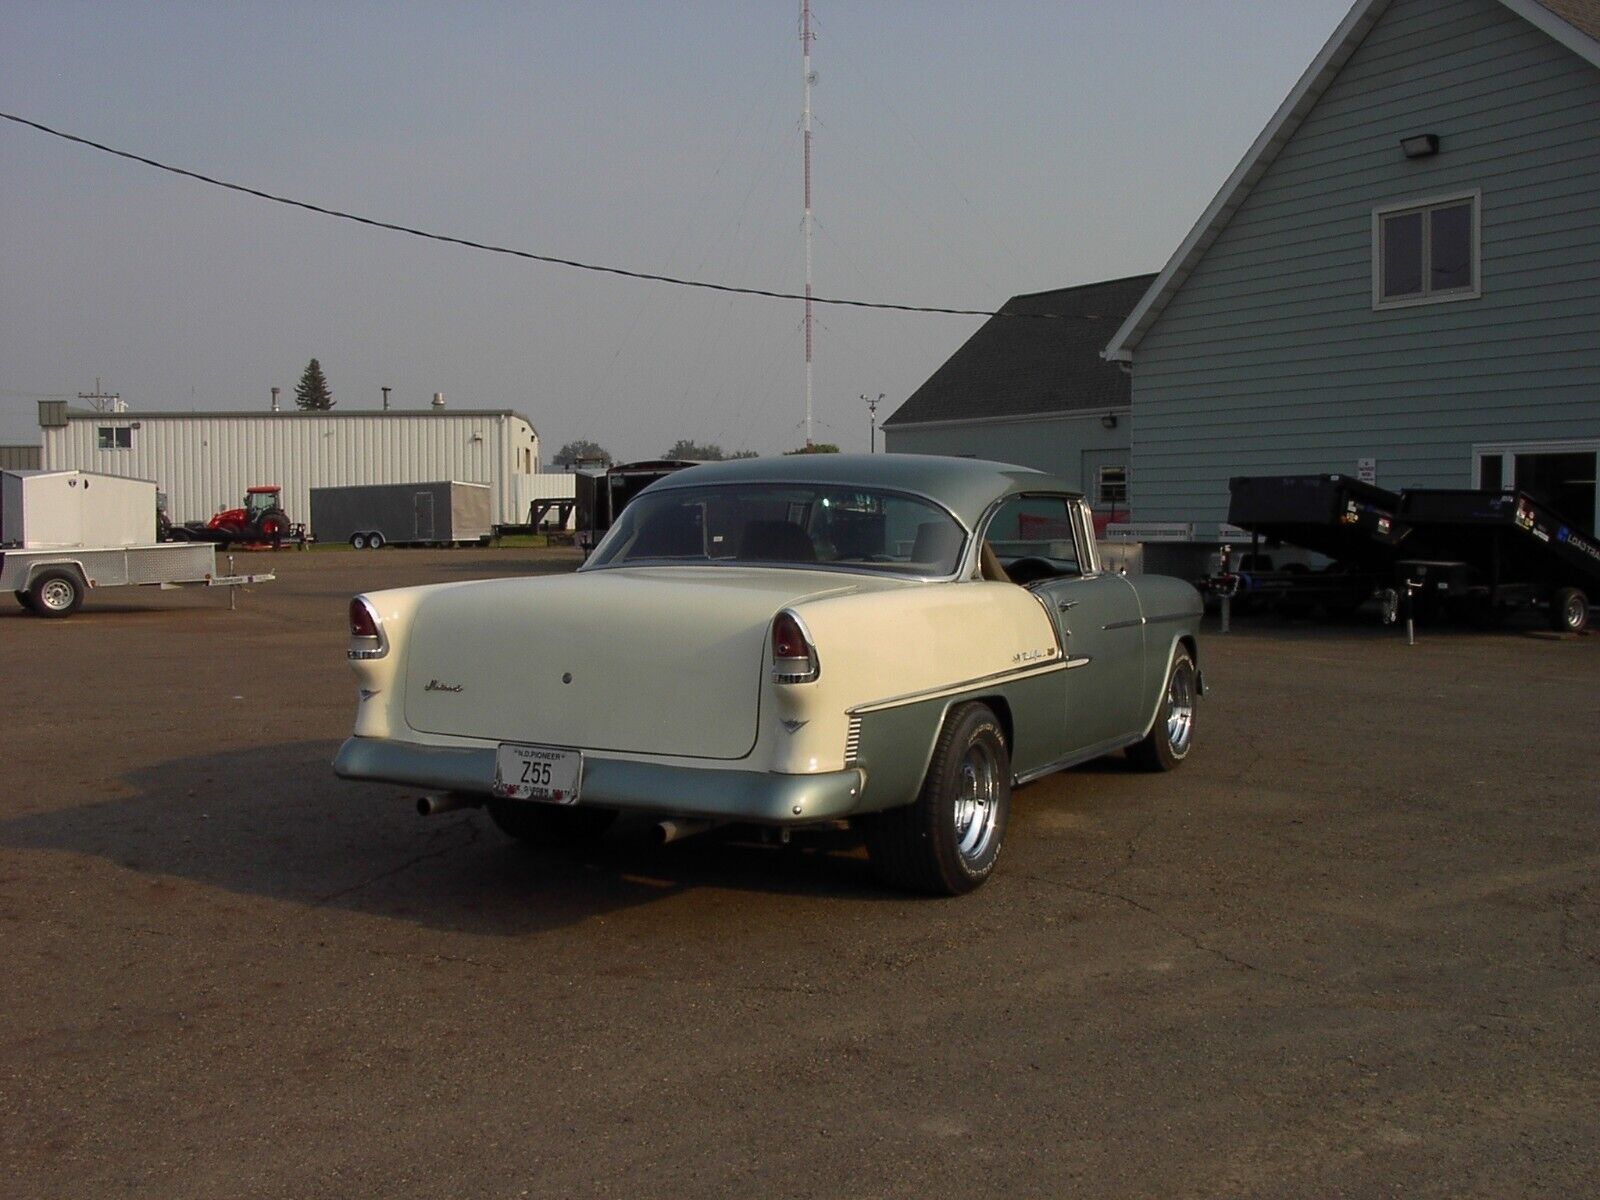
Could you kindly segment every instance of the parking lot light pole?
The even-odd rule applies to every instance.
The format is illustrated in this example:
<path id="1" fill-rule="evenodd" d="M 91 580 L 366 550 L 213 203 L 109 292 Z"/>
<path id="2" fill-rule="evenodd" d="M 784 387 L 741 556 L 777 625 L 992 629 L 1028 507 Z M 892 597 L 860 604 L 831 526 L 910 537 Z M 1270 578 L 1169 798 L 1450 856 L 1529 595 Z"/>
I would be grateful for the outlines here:
<path id="1" fill-rule="evenodd" d="M 875 398 L 871 398 L 863 392 L 859 398 L 868 405 L 869 413 L 869 422 L 870 426 L 869 439 L 869 453 L 875 453 L 876 413 L 878 405 L 885 397 L 885 393 L 879 393 Z"/>

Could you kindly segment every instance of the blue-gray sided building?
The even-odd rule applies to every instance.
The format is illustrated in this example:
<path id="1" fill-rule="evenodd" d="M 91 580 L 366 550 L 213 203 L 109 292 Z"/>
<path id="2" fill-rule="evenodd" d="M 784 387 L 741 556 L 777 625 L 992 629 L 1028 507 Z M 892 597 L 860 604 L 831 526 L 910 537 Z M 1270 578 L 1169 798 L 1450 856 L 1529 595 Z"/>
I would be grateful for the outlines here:
<path id="1" fill-rule="evenodd" d="M 1359 0 L 1106 349 L 1106 356 L 1132 368 L 1132 502 L 1134 521 L 1182 523 L 1200 543 L 1225 536 L 1229 476 L 1335 472 L 1372 479 L 1383 487 L 1510 487 L 1537 492 L 1591 532 L 1597 523 L 1596 457 L 1600 450 L 1600 0 Z"/>
<path id="2" fill-rule="evenodd" d="M 892 452 L 954 455 L 990 459 L 1040 469 L 1064 479 L 1086 493 L 1101 520 L 1125 516 L 1128 493 L 1130 380 L 1126 369 L 1102 359 L 1101 350 L 1156 277 L 1145 275 L 1013 297 L 981 327 L 883 423 L 885 448 Z"/>

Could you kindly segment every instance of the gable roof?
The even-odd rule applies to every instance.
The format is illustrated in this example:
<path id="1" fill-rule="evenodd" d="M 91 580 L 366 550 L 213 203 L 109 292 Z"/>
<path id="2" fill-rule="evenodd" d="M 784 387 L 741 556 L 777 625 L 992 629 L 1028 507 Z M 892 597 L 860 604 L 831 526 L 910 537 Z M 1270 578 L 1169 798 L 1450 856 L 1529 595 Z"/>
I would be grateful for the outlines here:
<path id="1" fill-rule="evenodd" d="M 1191 273 L 1366 36 L 1388 8 L 1392 0 L 1357 0 L 1168 262 L 1102 353 L 1110 361 L 1131 362 L 1135 347 Z M 1600 0 L 1496 0 L 1593 65 L 1600 69 Z"/>
<path id="2" fill-rule="evenodd" d="M 1124 370 L 1099 355 L 1108 333 L 1124 319 L 1157 276 L 1148 274 L 1014 297 L 989 319 L 882 424 L 888 428 L 931 422 L 1026 416 L 1128 405 L 1132 386 Z"/>

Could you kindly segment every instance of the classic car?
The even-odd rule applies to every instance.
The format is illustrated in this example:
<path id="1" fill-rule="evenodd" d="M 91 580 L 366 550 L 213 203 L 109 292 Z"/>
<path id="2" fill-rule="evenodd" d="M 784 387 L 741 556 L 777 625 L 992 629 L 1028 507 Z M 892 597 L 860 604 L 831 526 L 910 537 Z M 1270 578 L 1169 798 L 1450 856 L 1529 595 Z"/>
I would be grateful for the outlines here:
<path id="1" fill-rule="evenodd" d="M 897 455 L 795 455 L 700 465 L 668 476 L 639 493 L 576 573 L 431 585 L 361 594 L 351 601 L 348 656 L 360 686 L 354 731 L 334 759 L 338 775 L 435 789 L 422 811 L 481 804 L 508 835 L 528 840 L 594 837 L 623 809 L 655 814 L 665 836 L 723 821 L 797 828 L 848 820 L 860 828 L 880 876 L 906 888 L 947 895 L 970 891 L 992 874 L 1003 844 L 1013 786 L 1118 750 L 1145 768 L 1171 770 L 1192 751 L 1197 698 L 1204 692 L 1196 647 L 1202 600 L 1187 582 L 1102 570 L 1085 499 L 1056 478 L 1030 469 L 967 459 Z"/>

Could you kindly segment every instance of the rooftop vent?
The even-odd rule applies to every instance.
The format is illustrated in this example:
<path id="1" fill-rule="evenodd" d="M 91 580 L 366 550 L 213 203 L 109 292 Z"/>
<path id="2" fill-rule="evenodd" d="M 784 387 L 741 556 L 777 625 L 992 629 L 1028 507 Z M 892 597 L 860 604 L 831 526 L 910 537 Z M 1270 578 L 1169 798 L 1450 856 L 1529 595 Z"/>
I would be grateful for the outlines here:
<path id="1" fill-rule="evenodd" d="M 436 410 L 442 410 L 445 406 L 444 394 L 441 392 L 435 392 L 431 404 L 432 408 Z"/>

